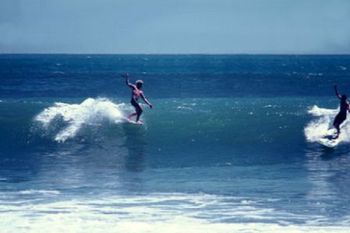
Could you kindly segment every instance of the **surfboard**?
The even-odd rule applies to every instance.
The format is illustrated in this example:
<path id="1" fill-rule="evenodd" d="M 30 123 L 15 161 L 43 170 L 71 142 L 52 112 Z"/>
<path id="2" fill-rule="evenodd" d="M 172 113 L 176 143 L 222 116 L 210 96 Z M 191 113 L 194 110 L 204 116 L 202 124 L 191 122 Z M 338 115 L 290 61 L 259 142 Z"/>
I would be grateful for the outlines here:
<path id="1" fill-rule="evenodd" d="M 337 146 L 340 142 L 340 139 L 339 138 L 333 139 L 326 138 L 322 138 L 318 141 L 321 145 L 325 146 L 329 148 L 333 148 Z"/>
<path id="2" fill-rule="evenodd" d="M 341 134 L 339 137 L 335 138 L 336 134 L 336 130 L 334 129 L 329 129 L 331 130 L 327 130 L 322 138 L 321 138 L 317 141 L 322 145 L 327 147 L 332 148 L 336 147 L 340 142 L 341 141 L 340 138 Z"/>
<path id="3" fill-rule="evenodd" d="M 143 123 L 140 119 L 138 122 L 128 119 L 126 119 L 128 123 L 138 125 L 143 125 Z"/>

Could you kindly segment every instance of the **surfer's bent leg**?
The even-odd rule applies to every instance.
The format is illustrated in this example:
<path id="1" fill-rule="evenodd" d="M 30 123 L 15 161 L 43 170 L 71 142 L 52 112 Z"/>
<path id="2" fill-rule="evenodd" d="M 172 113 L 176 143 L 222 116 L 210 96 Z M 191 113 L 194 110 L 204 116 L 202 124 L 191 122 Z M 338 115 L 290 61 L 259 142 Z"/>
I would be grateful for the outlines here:
<path id="1" fill-rule="evenodd" d="M 338 120 L 336 119 L 338 118 L 336 118 L 333 123 L 333 125 L 337 131 L 336 136 L 337 138 L 339 136 L 340 132 L 340 124 Z"/>
<path id="2" fill-rule="evenodd" d="M 136 115 L 136 122 L 138 122 L 141 115 L 143 111 L 139 104 L 137 104 L 137 107 L 135 107 L 137 117 Z"/>
<path id="3" fill-rule="evenodd" d="M 336 137 L 338 137 L 340 133 L 340 125 L 345 121 L 346 117 L 346 114 L 345 116 L 338 114 L 335 118 L 333 124 L 333 125 L 336 129 L 337 130 L 337 134 Z"/>
<path id="4" fill-rule="evenodd" d="M 136 116 L 136 122 L 138 122 L 141 115 L 143 111 L 140 105 L 135 101 L 131 101 L 131 103 L 134 107 L 135 109 L 135 113 L 131 114 L 128 118 L 130 119 L 132 116 Z"/>
<path id="5" fill-rule="evenodd" d="M 128 118 L 130 121 L 132 117 L 137 115 L 137 113 L 133 113 L 129 115 Z"/>

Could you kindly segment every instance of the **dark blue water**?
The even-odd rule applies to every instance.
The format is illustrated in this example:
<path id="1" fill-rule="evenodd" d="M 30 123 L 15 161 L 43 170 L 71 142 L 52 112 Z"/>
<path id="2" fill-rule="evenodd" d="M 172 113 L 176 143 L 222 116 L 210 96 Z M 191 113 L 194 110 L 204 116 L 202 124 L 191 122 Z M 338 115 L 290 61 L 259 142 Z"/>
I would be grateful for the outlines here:
<path id="1" fill-rule="evenodd" d="M 182 232 L 183 226 L 194 228 L 192 232 L 259 231 L 263 232 L 300 231 L 318 232 L 322 231 L 347 232 L 350 219 L 349 190 L 350 146 L 346 121 L 341 142 L 335 148 L 328 148 L 310 139 L 304 128 L 311 128 L 312 135 L 320 133 L 320 127 L 329 127 L 338 105 L 333 89 L 333 84 L 338 84 L 340 91 L 346 93 L 350 88 L 350 56 L 286 56 L 120 55 L 0 55 L 0 225 L 5 226 L 5 232 L 35 232 L 45 229 L 60 233 L 68 224 L 71 231 L 76 232 L 83 226 L 91 232 L 105 232 L 112 228 L 117 232 Z M 144 92 L 155 108 L 149 109 L 144 104 L 143 126 L 127 123 L 124 117 L 133 111 L 129 103 L 130 91 L 120 76 L 121 72 L 129 72 L 132 81 L 144 79 Z M 319 118 L 308 112 L 315 105 L 319 106 L 323 115 Z"/>
<path id="2" fill-rule="evenodd" d="M 124 97 L 128 94 L 118 74 L 122 72 L 127 72 L 136 77 L 145 81 L 148 94 L 154 98 L 215 97 L 244 97 L 251 96 L 255 97 L 298 96 L 329 96 L 330 89 L 334 83 L 339 83 L 345 91 L 350 88 L 347 82 L 350 72 L 348 68 L 350 61 L 350 56 L 218 56 L 188 55 L 177 56 L 141 55 L 126 55 L 122 56 L 106 55 L 0 55 L 1 98 L 54 97 L 52 98 L 75 97 L 79 98 L 100 96 L 117 97 Z"/>

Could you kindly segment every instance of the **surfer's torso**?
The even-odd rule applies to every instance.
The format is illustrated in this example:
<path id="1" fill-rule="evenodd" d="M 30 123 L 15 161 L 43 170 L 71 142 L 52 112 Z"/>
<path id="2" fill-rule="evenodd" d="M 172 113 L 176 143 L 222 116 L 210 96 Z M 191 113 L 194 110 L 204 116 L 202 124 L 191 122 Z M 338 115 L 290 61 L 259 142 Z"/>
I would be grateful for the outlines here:
<path id="1" fill-rule="evenodd" d="M 339 114 L 345 115 L 346 117 L 347 112 L 349 109 L 349 103 L 345 100 L 346 101 L 341 100 L 340 103 L 340 109 Z"/>
<path id="2" fill-rule="evenodd" d="M 143 92 L 135 86 L 132 91 L 131 102 L 132 103 L 134 104 L 137 103 L 137 102 L 139 98 L 142 94 Z"/>

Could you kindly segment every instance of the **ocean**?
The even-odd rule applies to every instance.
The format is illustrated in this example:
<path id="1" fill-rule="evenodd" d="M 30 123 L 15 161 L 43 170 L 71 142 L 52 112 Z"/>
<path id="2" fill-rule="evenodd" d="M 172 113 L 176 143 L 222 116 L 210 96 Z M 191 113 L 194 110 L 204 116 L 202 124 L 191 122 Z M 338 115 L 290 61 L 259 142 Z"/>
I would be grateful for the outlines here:
<path id="1" fill-rule="evenodd" d="M 117 232 L 170 232 L 206 232 L 210 233 L 245 232 L 350 232 L 350 123 L 345 121 L 338 144 L 332 148 L 320 143 L 338 110 L 339 102 L 334 93 L 333 85 L 337 84 L 340 92 L 350 94 L 350 56 L 326 55 L 311 56 L 283 55 L 15 55 L 0 55 L 0 233 L 25 232 Z M 134 110 L 130 104 L 130 91 L 120 73 L 130 73 L 130 81 L 143 79 L 145 95 L 153 105 L 153 110 L 144 104 L 143 125 L 130 124 L 124 118 Z"/>

